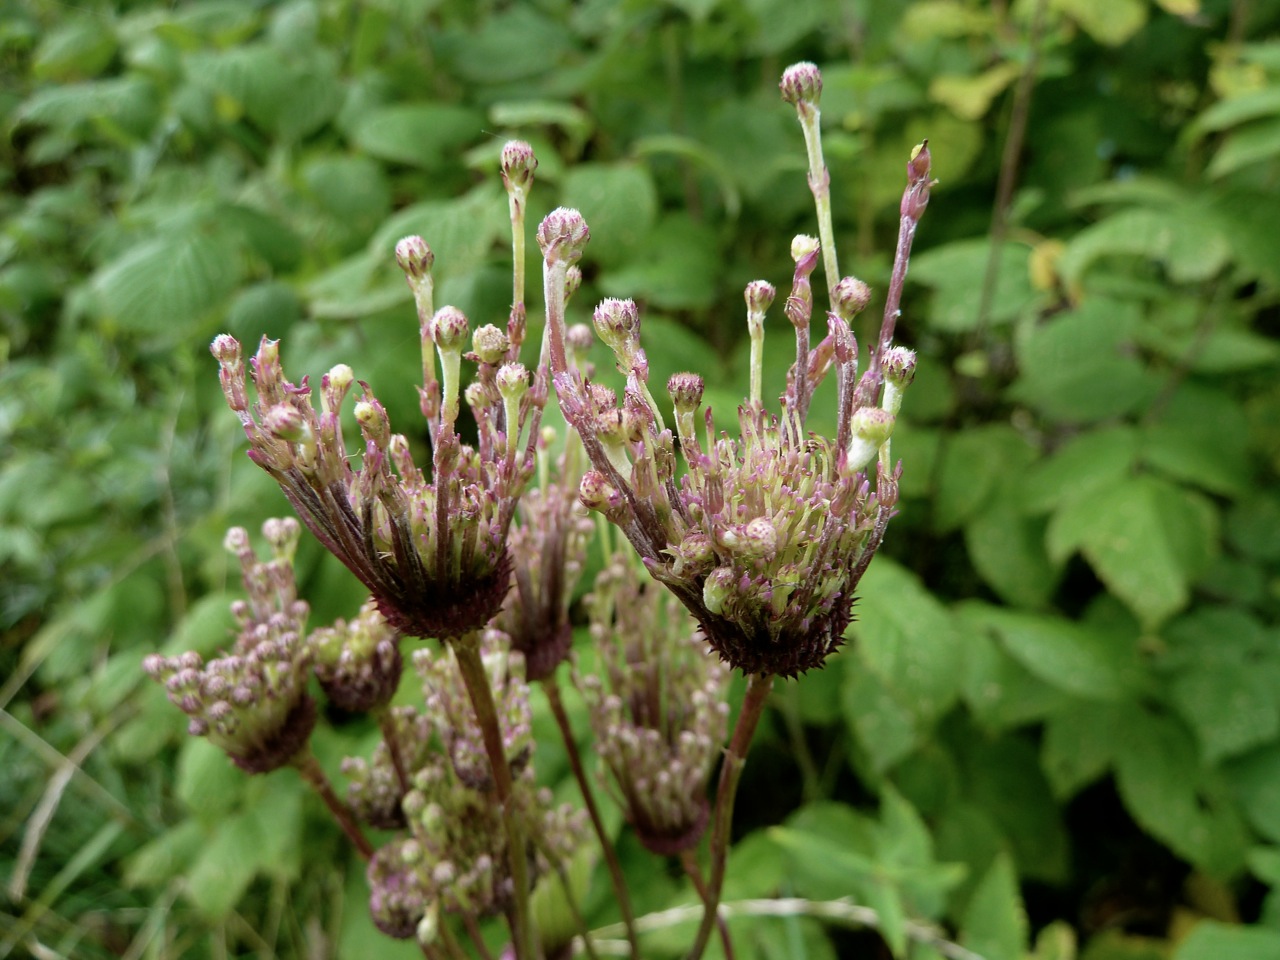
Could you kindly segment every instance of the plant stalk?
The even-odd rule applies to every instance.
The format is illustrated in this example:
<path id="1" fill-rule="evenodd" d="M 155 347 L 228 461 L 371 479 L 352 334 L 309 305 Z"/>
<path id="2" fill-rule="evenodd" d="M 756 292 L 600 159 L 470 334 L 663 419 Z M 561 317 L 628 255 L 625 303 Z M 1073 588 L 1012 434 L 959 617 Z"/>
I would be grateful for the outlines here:
<path id="1" fill-rule="evenodd" d="M 718 906 L 722 892 L 728 853 L 734 803 L 738 786 L 752 739 L 773 684 L 773 674 L 754 674 L 749 676 L 745 697 L 724 759 L 718 786 L 710 851 L 711 872 L 703 916 L 692 948 L 686 960 L 700 960 L 705 950 L 718 915 Z"/>
<path id="2" fill-rule="evenodd" d="M 509 863 L 514 887 L 514 901 L 511 925 L 517 960 L 535 960 L 529 916 L 529 880 L 524 831 L 513 804 L 513 780 L 503 745 L 502 734 L 490 684 L 479 651 L 478 634 L 474 632 L 449 642 L 457 663 L 483 736 L 494 779 L 495 791 L 502 810 L 507 839 Z"/>
<path id="3" fill-rule="evenodd" d="M 627 934 L 632 957 L 640 957 L 635 927 L 634 912 L 623 872 L 613 844 L 607 834 L 578 750 L 561 698 L 557 678 L 553 675 L 541 683 L 564 742 L 572 771 L 581 793 L 606 863 Z"/>
<path id="4" fill-rule="evenodd" d="M 336 796 L 326 775 L 309 748 L 305 748 L 294 757 L 292 763 L 299 771 L 304 780 L 315 790 L 341 828 L 356 848 L 362 859 L 367 861 L 374 855 L 373 847 L 356 822 L 349 808 Z"/>

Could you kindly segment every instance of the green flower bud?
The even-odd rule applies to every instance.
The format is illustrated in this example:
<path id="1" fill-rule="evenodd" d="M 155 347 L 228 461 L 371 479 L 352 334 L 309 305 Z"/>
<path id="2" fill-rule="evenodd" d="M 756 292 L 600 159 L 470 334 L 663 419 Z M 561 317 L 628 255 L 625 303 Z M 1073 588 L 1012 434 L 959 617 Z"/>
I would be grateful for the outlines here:
<path id="1" fill-rule="evenodd" d="M 461 351 L 465 345 L 469 329 L 467 318 L 460 310 L 452 306 L 445 306 L 438 310 L 432 320 L 432 338 L 441 352 Z"/>
<path id="2" fill-rule="evenodd" d="M 538 163 L 531 146 L 526 141 L 514 140 L 504 144 L 501 156 L 501 167 L 504 183 L 509 191 L 515 187 L 525 192 L 531 186 Z"/>
<path id="3" fill-rule="evenodd" d="M 783 99 L 787 102 L 798 106 L 803 103 L 817 106 L 822 92 L 822 78 L 819 68 L 811 62 L 799 62 L 786 68 L 779 85 Z"/>
<path id="4" fill-rule="evenodd" d="M 414 235 L 403 238 L 396 244 L 395 253 L 397 264 L 411 281 L 420 280 L 430 275 L 434 262 L 434 254 L 422 237 Z"/>
<path id="5" fill-rule="evenodd" d="M 871 298 L 871 289 L 865 282 L 851 276 L 842 278 L 835 286 L 833 290 L 833 301 L 832 306 L 835 313 L 846 321 L 850 321 L 867 307 Z"/>
<path id="6" fill-rule="evenodd" d="M 484 363 L 495 365 L 501 362 L 510 346 L 510 342 L 505 332 L 493 325 L 487 324 L 477 329 L 473 336 L 473 351 L 478 359 Z"/>

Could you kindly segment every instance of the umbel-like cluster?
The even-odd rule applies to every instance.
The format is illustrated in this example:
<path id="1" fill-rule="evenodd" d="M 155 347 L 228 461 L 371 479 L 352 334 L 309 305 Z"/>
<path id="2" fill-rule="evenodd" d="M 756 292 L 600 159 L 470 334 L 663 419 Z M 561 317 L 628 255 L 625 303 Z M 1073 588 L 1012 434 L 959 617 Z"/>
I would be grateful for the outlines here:
<path id="1" fill-rule="evenodd" d="M 795 333 L 795 357 L 777 415 L 766 412 L 759 395 L 764 318 L 776 295 L 772 285 L 759 280 L 744 291 L 752 350 L 752 393 L 738 409 L 739 435 L 716 434 L 710 411 L 701 411 L 705 381 L 695 373 L 675 374 L 666 385 L 675 411 L 670 427 L 651 391 L 638 307 L 630 300 L 604 300 L 593 314 L 596 333 L 613 353 L 626 384 L 622 397 L 592 381 L 567 362 L 563 308 L 555 297 L 566 268 L 581 257 L 590 233 L 579 212 L 560 208 L 543 220 L 537 235 L 545 256 L 551 367 L 561 407 L 581 440 L 593 467 L 581 480 L 581 501 L 619 527 L 653 577 L 666 585 L 694 615 L 710 643 L 727 662 L 748 674 L 792 676 L 820 665 L 839 646 L 852 614 L 855 588 L 880 544 L 897 501 L 899 472 L 887 455 L 902 390 L 914 376 L 915 354 L 891 344 L 892 323 L 887 323 L 862 372 L 850 321 L 869 303 L 870 290 L 854 277 L 833 284 L 824 339 L 812 345 L 813 296 L 810 278 L 819 260 L 819 240 L 801 235 L 791 243 L 795 274 L 782 312 Z M 931 184 L 928 149 L 922 144 L 911 157 L 901 216 L 911 232 L 923 211 Z M 837 435 L 825 438 L 806 431 L 806 419 L 815 389 L 829 373 L 837 378 Z M 677 469 L 676 446 L 687 468 Z"/>

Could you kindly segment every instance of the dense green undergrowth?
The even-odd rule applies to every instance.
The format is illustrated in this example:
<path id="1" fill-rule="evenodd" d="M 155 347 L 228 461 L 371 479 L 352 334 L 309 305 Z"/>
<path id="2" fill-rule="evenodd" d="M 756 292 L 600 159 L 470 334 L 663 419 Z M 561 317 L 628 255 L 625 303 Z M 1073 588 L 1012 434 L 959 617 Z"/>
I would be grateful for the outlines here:
<path id="1" fill-rule="evenodd" d="M 249 780 L 199 740 L 139 670 L 144 655 L 225 644 L 237 582 L 221 544 L 224 530 L 285 512 L 278 490 L 243 458 L 240 428 L 224 410 L 207 344 L 216 332 L 283 338 L 290 368 L 318 374 L 340 360 L 373 384 L 399 424 L 415 416 L 418 355 L 411 297 L 389 254 L 399 236 L 421 232 L 437 253 L 437 302 L 458 304 L 477 324 L 506 318 L 510 288 L 497 153 L 509 135 L 530 140 L 541 161 L 529 219 L 563 203 L 581 208 L 592 228 L 578 314 L 605 295 L 641 301 L 654 380 L 696 365 L 723 423 L 746 389 L 742 285 L 757 276 L 785 284 L 791 235 L 815 230 L 799 128 L 775 86 L 783 65 L 809 58 L 824 68 L 823 118 L 843 267 L 885 291 L 905 156 L 928 136 L 939 183 L 919 237 L 899 333 L 922 357 L 892 448 L 904 463 L 902 512 L 864 582 L 850 645 L 823 670 L 779 687 L 747 770 L 726 898 L 850 898 L 877 911 L 879 934 L 803 916 L 738 918 L 739 957 L 940 956 L 912 924 L 929 921 L 986 959 L 1237 960 L 1280 957 L 1280 104 L 1280 13 L 1248 0 L 848 3 L 835 0 L 708 0 L 475 3 L 433 0 L 67 4 L 0 2 L 0 729 L 0 874 L 8 886 L 0 955 L 43 947 L 53 956 L 396 956 L 367 923 L 363 874 L 293 775 Z M 298 572 L 318 622 L 354 613 L 363 596 L 342 568 L 306 545 Z M 675 880 L 648 870 L 623 836 L 622 849 L 643 912 L 693 900 Z M 337 718 L 316 748 L 329 768 L 371 743 L 372 730 Z M 538 716 L 540 773 L 553 786 L 568 775 L 549 717 Z M 688 940 L 684 928 L 645 941 L 661 957 Z M 773 352 L 765 392 L 781 390 L 786 351 Z M 612 915 L 600 880 L 587 907 L 602 922 Z"/>

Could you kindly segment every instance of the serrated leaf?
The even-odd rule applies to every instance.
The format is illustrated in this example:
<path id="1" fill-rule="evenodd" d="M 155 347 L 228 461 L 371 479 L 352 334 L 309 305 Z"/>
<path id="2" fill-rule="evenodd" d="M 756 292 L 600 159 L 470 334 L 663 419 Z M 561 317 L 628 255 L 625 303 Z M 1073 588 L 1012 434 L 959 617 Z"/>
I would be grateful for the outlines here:
<path id="1" fill-rule="evenodd" d="M 1023 476 L 1020 486 L 1020 501 L 1022 508 L 1032 513 L 1047 512 L 1069 501 L 1089 496 L 1093 492 L 1110 485 L 1131 472 L 1138 454 L 1138 434 L 1134 428 L 1127 426 L 1114 426 L 1086 431 L 1070 439 L 1050 457 L 1036 464 Z"/>
<path id="2" fill-rule="evenodd" d="M 1177 489 L 1153 477 L 1132 477 L 1064 507 L 1053 516 L 1047 536 L 1049 555 L 1060 562 L 1079 549 L 1111 592 L 1122 599 L 1147 626 L 1155 626 L 1183 607 L 1188 599 L 1188 547 L 1180 542 L 1189 532 L 1179 528 L 1187 518 L 1166 513 L 1182 499 L 1182 509 L 1186 511 L 1186 500 Z"/>
<path id="3" fill-rule="evenodd" d="M 136 135 L 148 129 L 158 115 L 160 104 L 159 95 L 153 83 L 145 77 L 132 75 L 76 84 L 61 85 L 38 91 L 21 105 L 17 112 L 18 119 L 31 123 L 60 127 L 68 127 L 82 122 L 107 118 Z"/>
<path id="4" fill-rule="evenodd" d="M 979 623 L 971 623 L 962 608 L 959 618 L 964 627 L 960 632 L 963 638 L 964 656 L 964 692 L 965 700 L 977 721 L 986 729 L 999 730 L 1020 726 L 1040 719 L 1067 703 L 1067 694 L 1042 680 L 1009 654 Z"/>
<path id="5" fill-rule="evenodd" d="M 1034 609 L 1043 606 L 1055 592 L 1059 573 L 1050 563 L 1044 548 L 1044 522 L 1024 516 L 1014 505 L 1010 497 L 998 497 L 987 509 L 969 521 L 964 528 L 966 547 L 977 571 L 1002 599 L 1016 606 Z"/>
<path id="6" fill-rule="evenodd" d="M 966 609 L 966 619 L 993 631 L 1007 651 L 1031 672 L 1046 682 L 1066 692 L 1091 699 L 1114 700 L 1130 694 L 1138 681 L 1137 637 L 1085 627 L 1055 617 L 973 605 Z"/>
<path id="7" fill-rule="evenodd" d="M 1274 739 L 1280 731 L 1280 709 L 1275 698 L 1275 691 L 1280 688 L 1280 659 L 1270 658 L 1261 662 L 1203 664 L 1189 670 L 1172 681 L 1170 691 L 1172 700 L 1197 735 L 1206 761 L 1213 763 Z"/>
<path id="8" fill-rule="evenodd" d="M 1211 920 L 1202 920 L 1181 943 L 1173 955 L 1173 960 L 1280 960 L 1280 932 L 1269 929 L 1224 924 Z"/>
<path id="9" fill-rule="evenodd" d="M 1027 945 L 1028 923 L 1020 895 L 1017 876 L 1012 863 L 1006 855 L 999 855 L 977 886 L 965 910 L 961 928 L 961 944 L 988 960 L 1020 960 Z"/>
<path id="10" fill-rule="evenodd" d="M 883 772 L 909 755 L 915 749 L 920 737 L 915 718 L 907 707 L 896 700 L 881 680 L 855 657 L 841 657 L 847 677 L 843 687 L 842 714 L 849 731 L 866 752 L 875 771 Z"/>
<path id="11" fill-rule="evenodd" d="M 1280 745 L 1272 743 L 1232 762 L 1226 766 L 1227 777 L 1251 825 L 1264 837 L 1273 842 L 1280 842 Z"/>
<path id="12" fill-rule="evenodd" d="M 56 27 L 43 37 L 31 60 L 31 74 L 38 79 L 66 82 L 96 76 L 108 66 L 117 51 L 117 39 L 108 26 L 107 18 L 91 17 L 78 17 Z"/>
<path id="13" fill-rule="evenodd" d="M 1034 457 L 1034 451 L 1027 441 L 1013 428 L 1003 424 L 990 424 L 966 429 L 948 436 L 939 451 L 940 460 L 935 471 L 937 476 L 933 500 L 935 522 L 942 533 L 961 526 L 986 509 L 1006 478 L 1029 465 Z"/>
<path id="14" fill-rule="evenodd" d="M 1148 464 L 1214 493 L 1237 496 L 1249 488 L 1251 471 L 1249 458 L 1250 434 L 1248 421 L 1237 399 L 1223 391 L 1187 383 L 1171 397 L 1161 416 L 1141 431 L 1141 458 Z"/>

